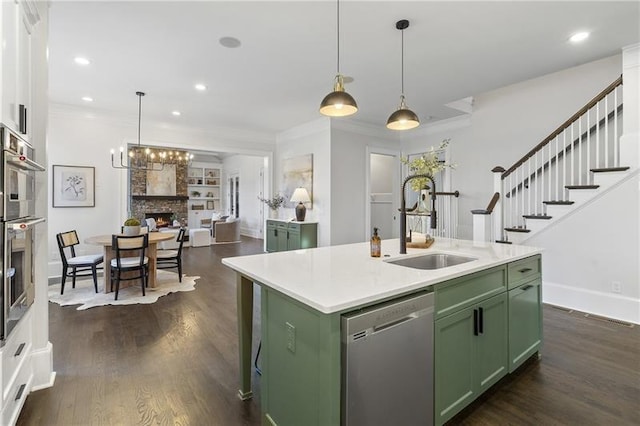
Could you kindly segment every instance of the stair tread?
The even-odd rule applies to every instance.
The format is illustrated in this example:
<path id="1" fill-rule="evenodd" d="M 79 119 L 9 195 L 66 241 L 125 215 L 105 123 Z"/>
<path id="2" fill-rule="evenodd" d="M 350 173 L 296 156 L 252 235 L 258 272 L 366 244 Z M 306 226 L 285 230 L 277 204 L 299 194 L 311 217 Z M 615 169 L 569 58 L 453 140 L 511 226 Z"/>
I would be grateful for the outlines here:
<path id="1" fill-rule="evenodd" d="M 630 167 L 626 166 L 628 167 L 621 167 L 601 168 L 597 168 L 591 169 L 591 172 L 595 173 L 610 172 L 617 172 L 626 171 L 630 169 Z"/>
<path id="2" fill-rule="evenodd" d="M 551 200 L 549 201 L 543 201 L 543 204 L 552 205 L 571 205 L 575 203 L 572 201 L 559 201 Z"/>
<path id="3" fill-rule="evenodd" d="M 523 227 L 513 227 L 511 228 L 505 228 L 504 227 L 505 231 L 514 232 L 527 233 L 532 231 Z"/>
<path id="4" fill-rule="evenodd" d="M 501 240 L 495 240 L 495 243 L 508 244 L 512 244 L 512 242 L 511 241 Z"/>
<path id="5" fill-rule="evenodd" d="M 544 215 L 523 215 L 524 218 L 529 219 L 542 219 L 547 220 L 552 218 L 552 216 Z"/>
<path id="6" fill-rule="evenodd" d="M 565 188 L 568 189 L 578 189 L 576 190 L 583 189 L 598 189 L 599 187 L 599 185 L 566 185 Z"/>

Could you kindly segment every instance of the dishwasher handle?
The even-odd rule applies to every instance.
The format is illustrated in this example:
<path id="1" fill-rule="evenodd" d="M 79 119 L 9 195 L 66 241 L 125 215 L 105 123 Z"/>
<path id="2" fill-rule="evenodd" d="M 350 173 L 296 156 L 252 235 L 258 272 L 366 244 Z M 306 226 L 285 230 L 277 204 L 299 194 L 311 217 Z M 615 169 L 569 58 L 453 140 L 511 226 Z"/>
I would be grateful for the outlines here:
<path id="1" fill-rule="evenodd" d="M 373 327 L 373 331 L 374 333 L 379 332 L 397 325 L 404 323 L 413 319 L 418 318 L 418 314 L 412 313 L 402 318 L 391 321 L 383 324 L 377 325 Z"/>

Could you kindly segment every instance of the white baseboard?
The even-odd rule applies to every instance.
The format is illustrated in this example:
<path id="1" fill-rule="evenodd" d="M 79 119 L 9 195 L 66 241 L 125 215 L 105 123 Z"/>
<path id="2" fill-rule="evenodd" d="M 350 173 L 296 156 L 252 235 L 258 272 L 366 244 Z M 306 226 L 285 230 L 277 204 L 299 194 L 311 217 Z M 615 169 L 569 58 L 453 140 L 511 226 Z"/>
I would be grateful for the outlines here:
<path id="1" fill-rule="evenodd" d="M 640 300 L 626 296 L 583 289 L 550 282 L 548 281 L 543 281 L 543 302 L 554 305 L 605 317 L 620 320 L 631 323 L 640 324 Z"/>
<path id="2" fill-rule="evenodd" d="M 31 359 L 33 371 L 34 372 L 33 385 L 30 391 L 35 391 L 51 387 L 54 385 L 56 374 L 53 370 L 52 350 L 52 346 L 51 342 L 47 342 L 47 345 L 42 349 L 31 351 Z"/>
<path id="3" fill-rule="evenodd" d="M 260 229 L 252 228 L 245 228 L 241 227 L 240 232 L 240 234 L 246 236 L 259 239 L 263 239 L 261 234 Z"/>

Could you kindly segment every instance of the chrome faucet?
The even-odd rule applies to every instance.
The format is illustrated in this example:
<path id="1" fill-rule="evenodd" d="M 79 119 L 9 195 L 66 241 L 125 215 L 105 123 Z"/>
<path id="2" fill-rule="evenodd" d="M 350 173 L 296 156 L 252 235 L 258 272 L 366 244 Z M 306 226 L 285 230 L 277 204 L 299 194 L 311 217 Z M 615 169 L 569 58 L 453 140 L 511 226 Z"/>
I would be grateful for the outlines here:
<path id="1" fill-rule="evenodd" d="M 400 254 L 406 254 L 406 219 L 405 192 L 406 184 L 410 181 L 417 178 L 425 178 L 431 181 L 432 186 L 431 195 L 432 206 L 430 216 L 430 229 L 436 229 L 436 219 L 437 221 L 436 212 L 436 189 L 435 182 L 432 176 L 428 174 L 414 174 L 406 177 L 402 185 L 401 192 L 400 221 Z"/>

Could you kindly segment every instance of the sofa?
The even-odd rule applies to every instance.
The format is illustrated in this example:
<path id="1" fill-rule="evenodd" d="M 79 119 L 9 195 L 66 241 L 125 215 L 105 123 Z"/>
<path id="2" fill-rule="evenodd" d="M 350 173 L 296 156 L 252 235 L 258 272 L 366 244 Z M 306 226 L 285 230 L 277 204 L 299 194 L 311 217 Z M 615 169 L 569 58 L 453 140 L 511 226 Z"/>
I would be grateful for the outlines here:
<path id="1" fill-rule="evenodd" d="M 217 243 L 222 242 L 234 242 L 240 240 L 240 219 L 235 219 L 230 222 L 228 218 L 227 221 L 216 221 L 214 225 L 215 231 L 215 240 Z"/>

